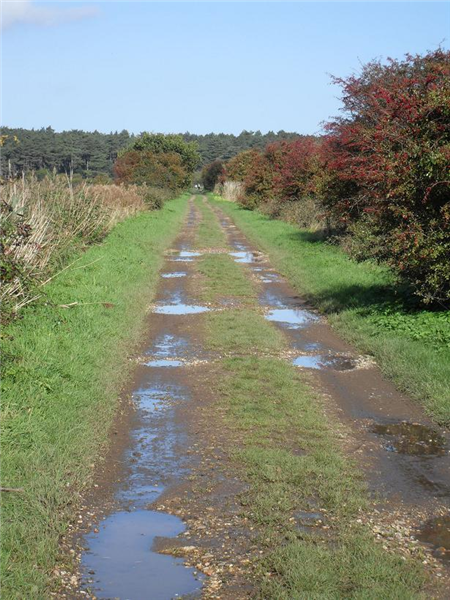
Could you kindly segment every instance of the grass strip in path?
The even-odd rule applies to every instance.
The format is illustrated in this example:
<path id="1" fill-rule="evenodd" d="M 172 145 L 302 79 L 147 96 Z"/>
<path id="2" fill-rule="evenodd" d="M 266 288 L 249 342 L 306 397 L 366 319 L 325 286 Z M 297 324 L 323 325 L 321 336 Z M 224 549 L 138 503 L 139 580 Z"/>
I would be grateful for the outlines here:
<path id="1" fill-rule="evenodd" d="M 233 358 L 223 361 L 221 374 L 216 382 L 221 406 L 228 408 L 227 419 L 232 427 L 239 428 L 243 434 L 244 446 L 235 451 L 236 462 L 240 465 L 250 486 L 241 499 L 244 513 L 260 532 L 259 541 L 262 557 L 260 562 L 254 566 L 258 588 L 256 597 L 290 600 L 304 598 L 347 599 L 352 598 L 378 600 L 382 598 L 411 600 L 422 597 L 421 591 L 427 580 L 420 560 L 404 559 L 398 554 L 385 551 L 369 529 L 357 522 L 367 505 L 366 496 L 357 471 L 339 451 L 335 435 L 327 424 L 320 408 L 320 402 L 291 366 L 281 360 L 254 356 L 249 358 Z M 322 523 L 312 527 L 308 517 L 310 512 L 319 513 Z"/>
<path id="2" fill-rule="evenodd" d="M 280 354 L 288 345 L 282 332 L 265 319 L 259 310 L 255 290 L 253 294 L 253 311 L 250 307 L 207 313 L 206 318 L 206 344 L 226 357 L 215 365 L 210 388 L 216 390 L 217 415 L 225 413 L 226 426 L 242 433 L 240 446 L 231 448 L 240 477 L 249 483 L 249 489 L 240 496 L 243 514 L 258 531 L 262 559 L 252 566 L 257 597 L 289 600 L 306 598 L 346 599 L 373 599 L 386 598 L 410 600 L 425 597 L 421 592 L 428 581 L 421 561 L 385 551 L 375 540 L 372 531 L 357 519 L 369 506 L 361 473 L 339 450 L 339 426 L 326 420 L 320 399 L 308 384 L 308 377 L 280 358 L 261 356 L 266 353 Z M 317 527 L 303 526 L 302 511 L 322 513 L 322 525 Z M 222 278 L 224 287 L 236 278 L 235 269 L 245 274 L 245 267 L 234 263 Z M 203 284 L 215 290 L 219 274 L 216 270 Z"/>
<path id="3" fill-rule="evenodd" d="M 146 311 L 156 287 L 163 252 L 172 242 L 180 228 L 187 209 L 187 196 L 167 203 L 160 211 L 140 214 L 116 226 L 102 245 L 88 249 L 74 269 L 69 269 L 53 280 L 46 288 L 48 302 L 24 310 L 23 318 L 4 330 L 4 339 L 7 343 L 3 377 L 2 477 L 4 486 L 24 489 L 23 493 L 3 494 L 2 598 L 48 598 L 51 587 L 51 572 L 57 560 L 61 559 L 59 542 L 74 514 L 82 490 L 90 485 L 93 465 L 105 448 L 109 428 L 116 410 L 118 393 L 130 370 L 127 354 L 142 336 Z M 80 303 L 69 309 L 60 308 L 60 304 Z"/>
<path id="4" fill-rule="evenodd" d="M 197 231 L 196 240 L 196 246 L 199 248 L 226 248 L 227 246 L 225 233 L 223 231 L 219 226 L 218 221 L 216 216 L 204 200 L 203 197 L 197 196 L 195 200 L 195 203 L 200 212 L 202 219 Z"/>
<path id="5" fill-rule="evenodd" d="M 214 199 L 214 204 L 220 207 L 253 242 L 268 254 L 275 267 L 288 278 L 297 291 L 323 312 L 328 314 L 331 324 L 350 342 L 362 352 L 374 355 L 383 372 L 401 389 L 419 401 L 436 421 L 445 425 L 450 423 L 450 312 L 409 311 L 405 308 L 408 298 L 397 294 L 394 276 L 388 269 L 369 262 L 357 263 L 352 260 L 339 249 L 316 239 L 311 233 L 284 222 L 271 219 L 255 211 L 246 210 L 233 203 Z"/>
<path id="6" fill-rule="evenodd" d="M 208 254 L 200 259 L 199 264 L 198 271 L 208 282 L 203 291 L 203 298 L 208 302 L 216 302 L 221 298 L 232 298 L 244 303 L 251 301 L 253 293 L 252 285 L 248 277 L 241 270 L 237 268 L 232 258 L 225 254 Z"/>

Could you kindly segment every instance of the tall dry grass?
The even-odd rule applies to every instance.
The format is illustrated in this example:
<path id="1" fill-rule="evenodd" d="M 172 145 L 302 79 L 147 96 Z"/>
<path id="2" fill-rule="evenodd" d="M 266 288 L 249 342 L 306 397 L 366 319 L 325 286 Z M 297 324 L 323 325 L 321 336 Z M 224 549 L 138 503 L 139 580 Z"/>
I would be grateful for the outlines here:
<path id="1" fill-rule="evenodd" d="M 244 194 L 244 187 L 243 183 L 235 181 L 226 181 L 216 186 L 214 192 L 219 195 L 226 200 L 233 202 L 238 202 Z"/>
<path id="2" fill-rule="evenodd" d="M 69 255 L 78 248 L 100 241 L 116 223 L 147 208 L 145 186 L 100 185 L 83 183 L 75 188 L 67 178 L 56 176 L 39 181 L 33 176 L 17 181 L 4 183 L 1 187 L 1 200 L 0 223 L 2 238 L 1 274 L 3 283 L 0 295 L 3 316 L 16 314 L 23 306 L 40 296 L 46 280 L 63 267 Z"/>

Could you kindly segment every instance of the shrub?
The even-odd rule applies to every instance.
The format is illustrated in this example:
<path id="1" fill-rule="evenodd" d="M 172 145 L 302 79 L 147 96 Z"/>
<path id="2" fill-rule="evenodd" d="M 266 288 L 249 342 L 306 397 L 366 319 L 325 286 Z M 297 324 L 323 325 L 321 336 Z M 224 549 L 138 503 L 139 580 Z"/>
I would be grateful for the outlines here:
<path id="1" fill-rule="evenodd" d="M 221 160 L 217 160 L 207 165 L 202 169 L 201 176 L 201 180 L 205 190 L 212 191 L 216 185 L 221 179 L 224 174 L 224 166 Z"/>
<path id="2" fill-rule="evenodd" d="M 193 173 L 199 161 L 196 142 L 185 142 L 181 136 L 144 133 L 139 137 L 129 147 L 120 153 L 114 165 L 115 180 L 119 183 L 147 184 L 152 187 L 176 192 L 187 188 L 191 183 Z"/>
<path id="3" fill-rule="evenodd" d="M 386 66 L 377 61 L 367 64 L 360 75 L 335 80 L 342 87 L 345 116 L 328 125 L 325 158 L 326 169 L 331 173 L 329 192 L 322 196 L 326 206 L 350 230 L 359 222 L 380 240 L 375 251 L 371 239 L 368 235 L 367 253 L 385 261 L 414 285 L 417 292 L 426 302 L 445 301 L 450 298 L 450 180 L 449 172 L 450 156 L 450 53 L 439 50 L 423 56 L 408 56 L 402 61 L 390 60 Z"/>
<path id="4" fill-rule="evenodd" d="M 373 258 L 388 264 L 411 285 L 425 303 L 446 304 L 450 299 L 450 124 L 450 52 L 438 50 L 422 56 L 408 56 L 402 61 L 390 60 L 385 65 L 376 60 L 364 66 L 360 75 L 334 81 L 343 88 L 344 116 L 328 123 L 323 139 L 305 137 L 292 141 L 269 145 L 264 152 L 246 151 L 229 161 L 226 166 L 226 180 L 243 182 L 243 192 L 240 202 L 248 208 L 259 208 L 273 217 L 295 219 L 299 225 L 323 229 L 342 238 L 343 245 L 356 259 Z"/>

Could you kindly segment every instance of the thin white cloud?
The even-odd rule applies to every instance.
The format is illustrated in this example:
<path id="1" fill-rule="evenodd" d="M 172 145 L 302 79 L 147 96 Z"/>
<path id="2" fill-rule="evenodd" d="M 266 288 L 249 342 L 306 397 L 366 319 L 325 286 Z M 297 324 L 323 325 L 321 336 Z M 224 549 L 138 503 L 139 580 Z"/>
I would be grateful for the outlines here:
<path id="1" fill-rule="evenodd" d="M 61 7 L 64 1 L 60 2 L 55 6 L 41 6 L 32 0 L 0 0 L 1 4 L 1 29 L 7 29 L 19 24 L 24 23 L 32 24 L 40 26 L 54 26 L 59 24 L 93 17 L 99 14 L 99 9 L 95 6 L 89 5 L 74 7 Z"/>

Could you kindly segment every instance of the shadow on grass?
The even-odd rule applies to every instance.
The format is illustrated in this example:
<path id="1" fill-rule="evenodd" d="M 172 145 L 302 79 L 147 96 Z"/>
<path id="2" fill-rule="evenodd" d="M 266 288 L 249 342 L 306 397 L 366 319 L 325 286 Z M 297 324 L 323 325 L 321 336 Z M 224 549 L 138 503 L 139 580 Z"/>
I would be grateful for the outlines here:
<path id="1" fill-rule="evenodd" d="M 327 286 L 319 291 L 304 294 L 310 302 L 318 306 L 326 313 L 337 313 L 350 309 L 356 309 L 360 314 L 365 315 L 377 313 L 395 312 L 408 313 L 427 310 L 407 283 L 396 280 L 389 282 L 346 283 L 344 272 L 341 278 L 337 275 L 334 282 L 331 276 Z M 291 242 L 316 248 L 326 246 L 337 251 L 338 247 L 332 244 L 326 244 L 326 238 L 323 231 L 313 232 L 303 230 L 290 234 L 288 237 Z M 336 269 L 345 270 L 345 264 L 336 265 Z M 355 269 L 355 264 L 350 264 L 349 267 Z M 322 276 L 326 277 L 325 271 Z M 364 265 L 363 261 L 359 264 Z"/>
<path id="2" fill-rule="evenodd" d="M 350 309 L 355 309 L 361 314 L 370 314 L 384 312 L 390 310 L 403 311 L 405 312 L 413 310 L 413 306 L 418 309 L 417 303 L 413 305 L 407 303 L 407 298 L 403 298 L 397 294 L 394 288 L 382 285 L 341 285 L 331 286 L 325 290 L 308 295 L 308 299 L 313 303 L 319 305 L 327 313 L 338 313 Z"/>
<path id="3" fill-rule="evenodd" d="M 327 237 L 323 230 L 314 231 L 301 230 L 296 232 L 289 235 L 288 237 L 293 241 L 299 241 L 303 243 L 323 243 L 326 241 Z"/>

